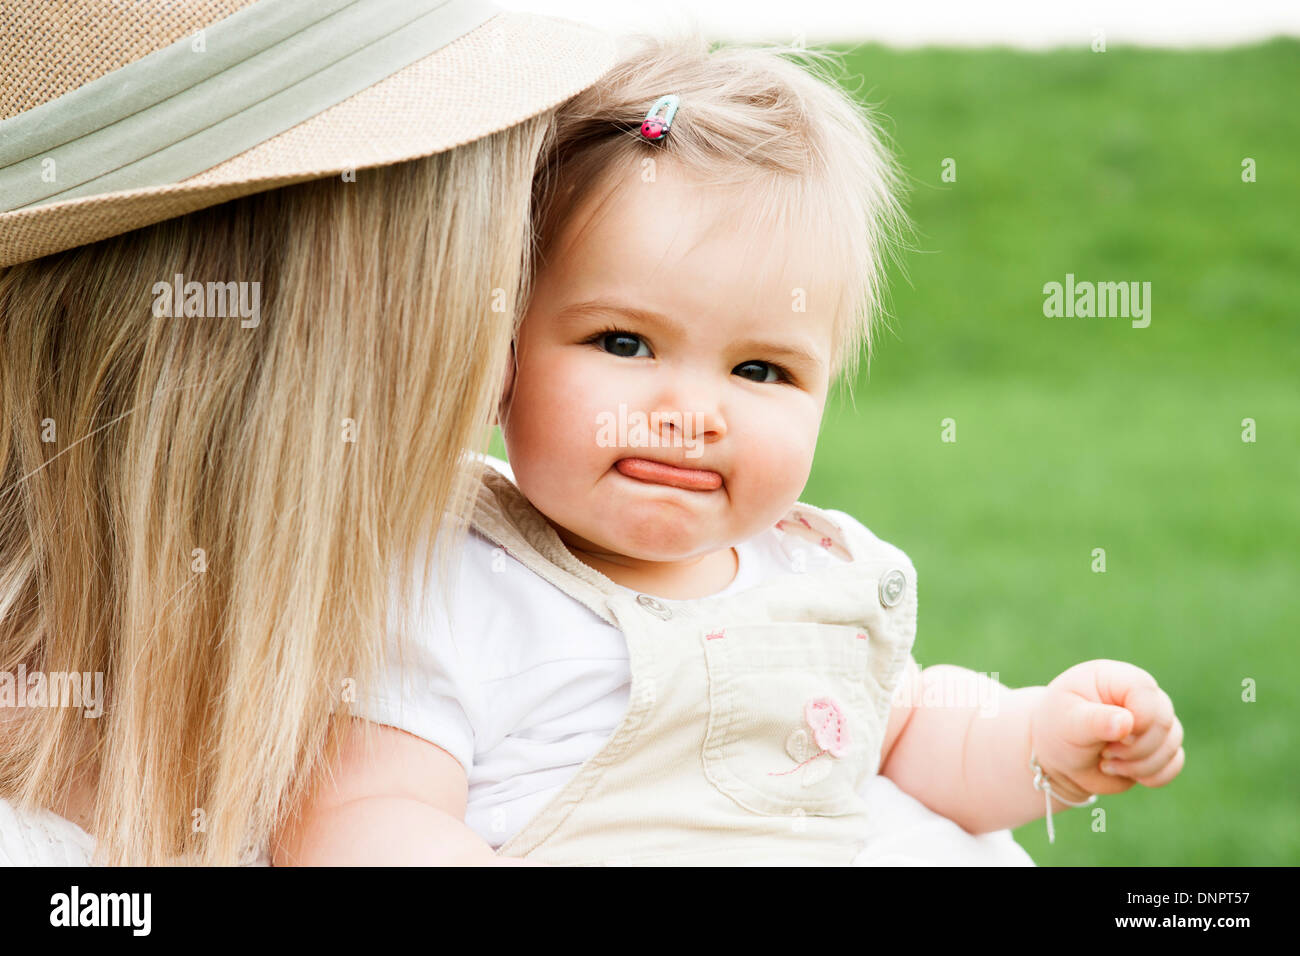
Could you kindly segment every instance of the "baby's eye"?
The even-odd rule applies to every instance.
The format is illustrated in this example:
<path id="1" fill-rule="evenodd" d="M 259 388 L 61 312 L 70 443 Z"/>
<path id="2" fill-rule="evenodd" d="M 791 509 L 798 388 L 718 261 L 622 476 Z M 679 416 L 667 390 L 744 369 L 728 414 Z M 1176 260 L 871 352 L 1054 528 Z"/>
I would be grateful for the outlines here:
<path id="1" fill-rule="evenodd" d="M 787 377 L 779 366 L 772 363 L 760 361 L 750 361 L 736 367 L 733 373 L 760 383 L 778 382 Z M 774 377 L 766 377 L 770 371 Z M 749 373 L 755 370 L 757 371 L 757 375 Z"/>
<path id="2" fill-rule="evenodd" d="M 614 355 L 621 357 L 648 357 L 650 353 L 648 347 L 639 335 L 617 331 L 609 331 L 598 334 L 587 341 L 599 344 L 602 349 Z"/>

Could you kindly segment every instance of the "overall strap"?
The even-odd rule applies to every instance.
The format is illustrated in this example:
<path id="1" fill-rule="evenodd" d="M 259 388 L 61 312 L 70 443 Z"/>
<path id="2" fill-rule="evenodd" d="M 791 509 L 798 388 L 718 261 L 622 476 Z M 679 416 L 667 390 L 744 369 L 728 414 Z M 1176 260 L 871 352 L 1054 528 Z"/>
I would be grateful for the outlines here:
<path id="1" fill-rule="evenodd" d="M 482 480 L 472 522 L 474 529 L 503 548 L 506 552 L 544 579 L 583 604 L 608 623 L 617 626 L 617 622 L 607 605 L 609 598 L 619 592 L 616 584 L 604 575 L 575 558 L 564 545 L 558 534 L 545 518 L 507 477 L 488 465 L 484 465 Z"/>

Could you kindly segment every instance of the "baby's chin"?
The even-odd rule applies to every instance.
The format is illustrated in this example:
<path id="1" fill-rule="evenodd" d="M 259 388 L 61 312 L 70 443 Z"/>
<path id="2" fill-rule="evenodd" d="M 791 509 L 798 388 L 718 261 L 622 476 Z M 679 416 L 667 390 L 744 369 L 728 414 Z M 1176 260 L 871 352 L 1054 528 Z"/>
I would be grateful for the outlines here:
<path id="1" fill-rule="evenodd" d="M 625 530 L 611 532 L 604 529 L 590 529 L 586 535 L 571 533 L 571 540 L 584 549 L 614 562 L 643 563 L 680 563 L 704 557 L 714 552 L 730 546 L 730 542 L 718 542 L 703 539 L 699 534 L 688 530 L 676 535 L 668 534 L 662 528 L 650 535 L 629 533 Z"/>
<path id="2" fill-rule="evenodd" d="M 697 559 L 731 546 L 735 542 L 720 539 L 713 533 L 706 534 L 698 521 L 686 515 L 666 519 L 663 514 L 632 505 L 624 507 L 620 520 L 593 523 L 589 512 L 582 519 L 566 522 L 563 515 L 546 515 L 547 519 L 565 544 L 614 563 L 640 564 L 647 563 L 679 563 Z M 639 519 L 636 511 L 645 511 Z"/>
<path id="3" fill-rule="evenodd" d="M 672 490 L 662 494 L 651 487 L 644 495 L 638 488 L 627 494 L 620 488 L 613 494 L 598 488 L 585 499 L 577 495 L 556 501 L 554 509 L 541 508 L 564 541 L 586 551 L 642 562 L 684 562 L 724 550 L 756 536 L 787 513 L 790 505 L 768 506 L 758 509 L 744 521 L 737 520 L 731 500 L 724 491 L 703 493 Z M 696 504 L 693 494 L 700 494 L 704 506 Z M 720 495 L 722 507 L 717 507 L 716 495 Z"/>
<path id="4" fill-rule="evenodd" d="M 545 487 L 545 496 L 532 502 L 567 546 L 618 563 L 678 563 L 696 560 L 738 544 L 761 531 L 768 521 L 736 523 L 730 497 L 724 489 L 704 492 L 660 487 L 650 483 L 642 487 L 634 480 L 619 473 L 612 466 L 588 488 L 581 482 L 565 482 L 566 488 Z"/>

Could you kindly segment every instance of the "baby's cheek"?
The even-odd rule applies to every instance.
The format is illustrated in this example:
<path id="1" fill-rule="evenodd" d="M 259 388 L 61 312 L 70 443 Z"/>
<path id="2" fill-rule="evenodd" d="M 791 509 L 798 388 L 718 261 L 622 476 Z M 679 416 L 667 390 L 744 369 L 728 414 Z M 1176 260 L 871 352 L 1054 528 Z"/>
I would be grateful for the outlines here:
<path id="1" fill-rule="evenodd" d="M 756 420 L 747 421 L 744 430 L 744 445 L 752 451 L 746 453 L 758 456 L 786 481 L 797 481 L 801 476 L 807 478 L 816 449 L 819 421 L 810 406 L 795 397 L 783 405 L 772 405 L 762 410 Z"/>
<path id="2" fill-rule="evenodd" d="M 782 511 L 798 498 L 807 482 L 811 467 L 812 453 L 815 447 L 799 440 L 776 441 L 770 439 L 760 442 L 747 443 L 742 457 L 733 468 L 733 489 L 749 508 L 762 511 Z"/>
<path id="3" fill-rule="evenodd" d="M 559 350 L 540 350 L 532 356 L 527 366 L 520 369 L 517 389 L 527 407 L 526 418 L 534 427 L 550 429 L 556 435 L 573 433 L 577 426 L 585 424 L 587 407 L 594 401 L 598 401 L 592 390 L 582 388 L 583 373 L 573 361 L 567 360 Z"/>

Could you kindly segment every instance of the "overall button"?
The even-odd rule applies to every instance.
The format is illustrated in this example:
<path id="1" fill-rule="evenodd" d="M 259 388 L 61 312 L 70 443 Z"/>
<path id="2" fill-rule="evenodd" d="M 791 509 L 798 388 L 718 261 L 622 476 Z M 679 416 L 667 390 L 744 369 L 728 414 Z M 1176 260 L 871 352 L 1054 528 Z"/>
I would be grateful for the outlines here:
<path id="1" fill-rule="evenodd" d="M 879 595 L 881 603 L 884 607 L 895 607 L 901 600 L 906 590 L 906 579 L 902 570 L 894 569 L 887 572 L 881 579 L 879 585 Z"/>
<path id="2" fill-rule="evenodd" d="M 642 593 L 636 596 L 636 601 L 652 613 L 664 620 L 671 618 L 672 614 L 671 610 L 660 600 L 650 595 Z"/>

